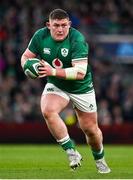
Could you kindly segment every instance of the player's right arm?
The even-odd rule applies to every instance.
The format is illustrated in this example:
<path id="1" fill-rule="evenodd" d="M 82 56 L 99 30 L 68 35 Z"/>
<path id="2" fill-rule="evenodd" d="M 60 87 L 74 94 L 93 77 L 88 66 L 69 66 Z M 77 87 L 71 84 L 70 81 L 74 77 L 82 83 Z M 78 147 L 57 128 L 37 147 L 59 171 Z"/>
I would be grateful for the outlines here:
<path id="1" fill-rule="evenodd" d="M 26 61 L 30 58 L 36 58 L 38 53 L 38 49 L 39 43 L 38 39 L 39 33 L 40 30 L 39 30 L 35 32 L 29 43 L 27 48 L 22 55 L 21 60 L 21 64 L 22 68 L 23 68 Z"/>
<path id="2" fill-rule="evenodd" d="M 30 58 L 35 58 L 36 56 L 37 55 L 32 52 L 27 48 L 23 54 L 22 53 L 21 60 L 21 64 L 22 68 L 23 68 L 26 61 Z"/>

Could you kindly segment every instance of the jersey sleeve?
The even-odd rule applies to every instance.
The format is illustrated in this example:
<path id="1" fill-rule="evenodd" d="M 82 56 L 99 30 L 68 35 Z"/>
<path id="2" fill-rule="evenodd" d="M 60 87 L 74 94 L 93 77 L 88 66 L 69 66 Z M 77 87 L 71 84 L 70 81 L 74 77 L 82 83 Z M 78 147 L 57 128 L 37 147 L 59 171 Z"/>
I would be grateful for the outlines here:
<path id="1" fill-rule="evenodd" d="M 32 52 L 37 55 L 39 52 L 39 42 L 38 44 L 39 40 L 38 31 L 36 32 L 35 33 L 31 39 L 28 45 L 28 49 Z"/>
<path id="2" fill-rule="evenodd" d="M 87 60 L 88 56 L 88 45 L 83 36 L 79 36 L 77 39 L 72 42 L 72 61 L 83 60 Z"/>

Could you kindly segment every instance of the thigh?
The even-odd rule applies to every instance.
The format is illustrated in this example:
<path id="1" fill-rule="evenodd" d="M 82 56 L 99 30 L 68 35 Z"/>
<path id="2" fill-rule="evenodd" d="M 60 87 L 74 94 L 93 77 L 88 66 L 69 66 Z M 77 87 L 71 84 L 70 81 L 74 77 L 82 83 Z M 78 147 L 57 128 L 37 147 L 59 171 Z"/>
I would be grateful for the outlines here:
<path id="1" fill-rule="evenodd" d="M 71 100 L 74 106 L 74 108 L 75 108 L 83 112 L 89 113 L 96 112 L 97 112 L 97 108 L 95 95 L 95 91 L 93 89 L 93 91 L 82 94 L 69 94 Z"/>
<path id="2" fill-rule="evenodd" d="M 42 94 L 41 101 L 41 108 L 42 112 L 46 111 L 51 112 L 49 111 L 59 113 L 68 105 L 69 101 L 69 96 L 64 92 L 52 84 L 48 83 L 45 87 L 45 88 Z"/>
<path id="3" fill-rule="evenodd" d="M 97 112 L 93 112 L 89 113 L 87 112 L 83 112 L 78 109 L 75 109 L 77 117 L 78 117 L 78 121 L 80 126 L 83 131 L 87 130 L 88 131 L 90 132 L 97 129 L 98 127 L 97 116 Z"/>
<path id="4" fill-rule="evenodd" d="M 79 122 L 87 125 L 88 124 L 97 124 L 97 112 L 86 112 L 80 111 L 80 110 L 76 108 L 75 111 L 78 118 Z"/>

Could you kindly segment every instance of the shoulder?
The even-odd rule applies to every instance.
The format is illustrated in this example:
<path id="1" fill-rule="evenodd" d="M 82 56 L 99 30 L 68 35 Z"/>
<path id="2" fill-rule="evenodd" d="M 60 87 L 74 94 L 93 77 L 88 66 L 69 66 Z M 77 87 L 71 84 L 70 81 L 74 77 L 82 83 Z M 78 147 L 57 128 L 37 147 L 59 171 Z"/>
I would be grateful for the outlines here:
<path id="1" fill-rule="evenodd" d="M 85 38 L 83 34 L 79 31 L 74 28 L 71 27 L 70 29 L 69 36 L 72 41 L 85 41 Z"/>
<path id="2" fill-rule="evenodd" d="M 34 33 L 34 37 L 35 36 L 42 38 L 45 38 L 49 33 L 49 32 L 48 28 L 44 27 L 44 28 L 39 29 Z"/>

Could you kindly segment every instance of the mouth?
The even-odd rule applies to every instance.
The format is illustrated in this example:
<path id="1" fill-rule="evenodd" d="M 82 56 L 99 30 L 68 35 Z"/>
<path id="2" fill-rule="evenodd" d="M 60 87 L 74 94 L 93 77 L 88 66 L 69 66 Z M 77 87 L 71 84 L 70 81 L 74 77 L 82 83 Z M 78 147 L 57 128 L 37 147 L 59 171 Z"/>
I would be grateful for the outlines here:
<path id="1" fill-rule="evenodd" d="M 56 38 L 62 39 L 63 37 L 64 39 L 64 35 L 62 34 L 57 34 Z"/>
<path id="2" fill-rule="evenodd" d="M 58 41 L 60 41 L 64 40 L 66 36 L 65 35 L 60 33 L 59 35 L 59 33 L 55 35 L 54 38 L 55 39 Z"/>
<path id="3" fill-rule="evenodd" d="M 63 34 L 57 34 L 57 36 L 63 36 Z"/>

